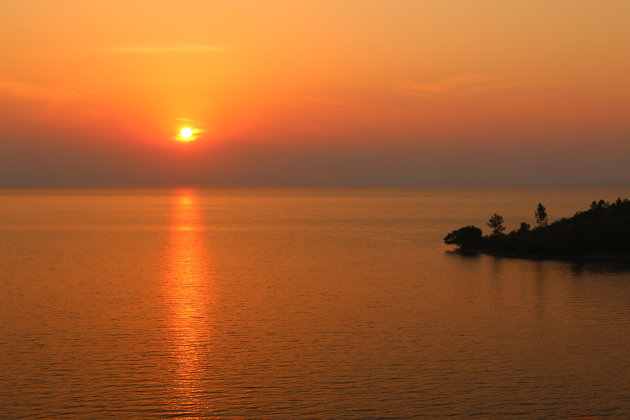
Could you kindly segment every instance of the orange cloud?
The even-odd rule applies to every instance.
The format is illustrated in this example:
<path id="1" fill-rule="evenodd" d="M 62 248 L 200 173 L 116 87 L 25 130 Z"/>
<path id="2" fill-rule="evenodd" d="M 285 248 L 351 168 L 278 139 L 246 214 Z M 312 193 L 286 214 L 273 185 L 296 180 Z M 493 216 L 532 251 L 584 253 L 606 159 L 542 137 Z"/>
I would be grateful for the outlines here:
<path id="1" fill-rule="evenodd" d="M 53 106 L 61 106 L 72 102 L 83 96 L 82 92 L 70 88 L 51 86 L 44 86 L 19 82 L 0 78 L 0 96 L 8 96 L 14 98 L 31 101 L 40 102 Z"/>
<path id="2" fill-rule="evenodd" d="M 121 54 L 130 53 L 158 54 L 165 53 L 187 53 L 210 52 L 217 52 L 228 51 L 232 48 L 226 46 L 216 45 L 194 44 L 174 44 L 170 45 L 136 45 L 115 47 L 107 52 L 112 53 L 117 53 Z"/>
<path id="3" fill-rule="evenodd" d="M 528 88 L 544 86 L 550 84 L 543 81 L 533 82 L 529 80 L 496 76 L 474 75 L 464 75 L 455 77 L 443 78 L 431 83 L 423 84 L 408 82 L 398 84 L 396 90 L 400 93 L 427 98 L 434 97 L 441 94 L 471 94 L 495 90 L 501 90 L 519 88 Z"/>

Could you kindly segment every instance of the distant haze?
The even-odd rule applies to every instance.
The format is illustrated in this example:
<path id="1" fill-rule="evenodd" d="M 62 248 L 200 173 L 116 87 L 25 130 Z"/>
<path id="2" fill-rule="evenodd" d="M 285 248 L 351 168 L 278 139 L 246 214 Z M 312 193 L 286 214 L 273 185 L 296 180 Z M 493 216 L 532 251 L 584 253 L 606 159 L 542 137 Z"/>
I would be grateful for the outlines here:
<path id="1" fill-rule="evenodd" d="M 515 2 L 493 1 L 277 1 L 64 1 L 5 1 L 0 9 L 0 186 L 63 186 L 204 184 L 221 185 L 630 185 L 630 30 L 630 2 L 623 0 L 597 2 L 574 0 Z M 196 141 L 186 144 L 176 137 L 184 126 L 194 130 Z"/>

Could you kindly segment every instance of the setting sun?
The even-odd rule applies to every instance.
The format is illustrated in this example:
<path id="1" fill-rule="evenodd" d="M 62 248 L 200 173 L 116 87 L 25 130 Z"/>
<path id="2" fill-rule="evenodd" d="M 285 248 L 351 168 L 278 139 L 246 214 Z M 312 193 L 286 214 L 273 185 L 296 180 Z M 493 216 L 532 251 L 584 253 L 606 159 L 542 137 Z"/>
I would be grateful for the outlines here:
<path id="1" fill-rule="evenodd" d="M 189 143 L 193 142 L 199 139 L 199 135 L 205 131 L 203 129 L 191 127 L 185 127 L 181 128 L 179 132 L 172 138 L 178 142 Z"/>
<path id="2" fill-rule="evenodd" d="M 185 139 L 190 139 L 193 133 L 193 132 L 190 128 L 186 127 L 180 131 L 180 133 L 181 137 Z"/>

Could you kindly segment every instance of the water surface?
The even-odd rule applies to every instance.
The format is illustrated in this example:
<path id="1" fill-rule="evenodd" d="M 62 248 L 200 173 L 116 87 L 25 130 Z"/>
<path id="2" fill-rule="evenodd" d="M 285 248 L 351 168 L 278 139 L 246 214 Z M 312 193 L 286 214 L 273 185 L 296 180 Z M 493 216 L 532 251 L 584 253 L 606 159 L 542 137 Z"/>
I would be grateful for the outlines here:
<path id="1" fill-rule="evenodd" d="M 551 219 L 570 216 L 597 198 L 613 200 L 629 191 L 576 190 L 346 189 L 180 189 L 140 190 L 4 190 L 0 192 L 0 402 L 3 417 L 49 418 L 58 415 L 87 417 L 368 418 L 398 418 L 457 415 L 545 417 L 630 416 L 630 270 L 625 265 L 467 257 L 447 253 L 441 238 L 449 231 L 471 223 L 482 227 L 492 212 L 500 212 L 512 230 L 523 221 L 533 224 L 535 205 L 542 200 Z"/>

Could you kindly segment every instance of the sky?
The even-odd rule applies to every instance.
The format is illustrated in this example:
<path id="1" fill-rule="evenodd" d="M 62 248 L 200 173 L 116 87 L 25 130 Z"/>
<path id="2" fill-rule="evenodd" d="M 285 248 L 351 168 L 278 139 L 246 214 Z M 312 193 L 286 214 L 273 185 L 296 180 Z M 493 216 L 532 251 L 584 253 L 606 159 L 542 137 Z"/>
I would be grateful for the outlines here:
<path id="1" fill-rule="evenodd" d="M 5 0 L 0 3 L 0 186 L 273 185 L 401 185 L 630 186 L 630 2 L 626 0 L 492 0 L 267 0 L 263 1 L 215 0 Z M 193 141 L 184 141 L 178 133 L 186 126 L 194 130 Z"/>

